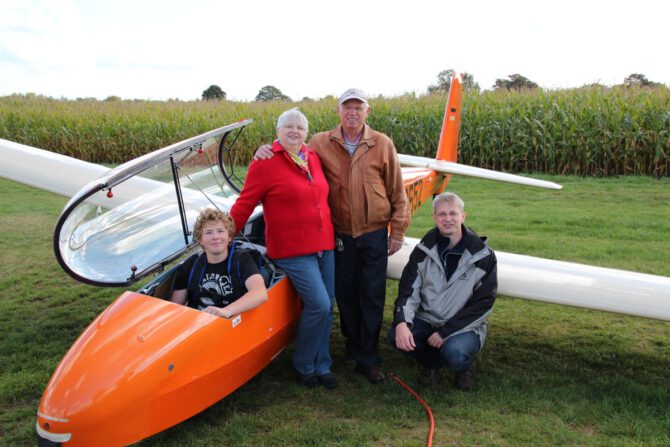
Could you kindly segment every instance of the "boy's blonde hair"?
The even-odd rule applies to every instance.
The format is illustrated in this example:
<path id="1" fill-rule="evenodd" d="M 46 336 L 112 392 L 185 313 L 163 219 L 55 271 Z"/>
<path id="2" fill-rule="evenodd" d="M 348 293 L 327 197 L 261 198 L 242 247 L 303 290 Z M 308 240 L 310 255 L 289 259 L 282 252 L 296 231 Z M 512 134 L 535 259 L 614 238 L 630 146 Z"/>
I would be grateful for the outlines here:
<path id="1" fill-rule="evenodd" d="M 213 208 L 207 208 L 201 211 L 194 225 L 194 239 L 199 242 L 202 236 L 202 229 L 205 223 L 221 221 L 228 232 L 231 239 L 236 235 L 236 228 L 235 223 L 231 216 L 227 213 Z"/>

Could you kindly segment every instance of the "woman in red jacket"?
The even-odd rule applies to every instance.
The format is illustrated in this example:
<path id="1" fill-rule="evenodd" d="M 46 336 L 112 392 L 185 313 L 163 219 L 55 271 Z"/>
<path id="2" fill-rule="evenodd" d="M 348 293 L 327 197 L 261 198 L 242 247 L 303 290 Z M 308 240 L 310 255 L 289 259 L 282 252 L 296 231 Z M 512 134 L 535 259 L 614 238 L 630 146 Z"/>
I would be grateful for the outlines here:
<path id="1" fill-rule="evenodd" d="M 278 139 L 273 143 L 272 150 L 276 156 L 265 160 L 255 160 L 251 163 L 242 192 L 229 213 L 235 220 L 237 231 L 241 230 L 258 202 L 262 202 L 266 232 L 266 243 L 268 254 L 282 270 L 286 272 L 303 302 L 296 343 L 292 361 L 300 382 L 306 386 L 313 387 L 320 384 L 329 389 L 335 388 L 338 384 L 331 370 L 332 360 L 329 347 L 329 341 L 333 318 L 334 288 L 334 231 L 327 199 L 329 191 L 318 155 L 304 144 L 308 130 L 307 118 L 298 109 L 291 109 L 279 116 L 276 127 Z"/>

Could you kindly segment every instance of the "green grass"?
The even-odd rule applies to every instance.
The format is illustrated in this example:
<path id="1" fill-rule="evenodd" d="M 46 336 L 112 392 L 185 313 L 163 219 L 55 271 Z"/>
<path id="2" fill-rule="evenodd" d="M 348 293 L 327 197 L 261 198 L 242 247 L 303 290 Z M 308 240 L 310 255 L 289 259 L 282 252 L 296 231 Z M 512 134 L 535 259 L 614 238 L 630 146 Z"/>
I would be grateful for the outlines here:
<path id="1" fill-rule="evenodd" d="M 419 387 L 415 363 L 381 343 L 384 366 L 414 388 L 432 408 L 436 424 L 434 446 L 541 446 L 568 445 L 601 446 L 665 446 L 670 444 L 670 326 L 666 322 L 501 297 L 495 304 L 486 345 L 474 364 L 479 383 L 473 393 L 456 392 L 447 373 L 442 383 L 430 389 Z M 471 179 L 454 178 L 449 189 L 462 195 L 466 202 L 467 223 L 488 238 L 493 249 L 670 276 L 670 180 L 635 177 L 599 179 L 543 176 L 564 185 L 563 191 L 548 191 Z M 52 251 L 52 229 L 66 199 L 0 179 L 0 366 L 0 446 L 34 446 L 35 413 L 48 378 L 73 341 L 102 309 L 121 293 L 122 289 L 104 289 L 78 284 L 59 269 Z M 331 343 L 340 386 L 336 391 L 309 390 L 294 383 L 287 350 L 253 380 L 219 403 L 179 425 L 140 443 L 144 446 L 425 446 L 429 426 L 422 406 L 393 380 L 375 387 L 337 361 L 344 348 L 337 322 Z M 420 237 L 432 224 L 427 204 L 414 219 L 409 236 Z M 384 334 L 389 327 L 397 283 L 389 280 Z"/>

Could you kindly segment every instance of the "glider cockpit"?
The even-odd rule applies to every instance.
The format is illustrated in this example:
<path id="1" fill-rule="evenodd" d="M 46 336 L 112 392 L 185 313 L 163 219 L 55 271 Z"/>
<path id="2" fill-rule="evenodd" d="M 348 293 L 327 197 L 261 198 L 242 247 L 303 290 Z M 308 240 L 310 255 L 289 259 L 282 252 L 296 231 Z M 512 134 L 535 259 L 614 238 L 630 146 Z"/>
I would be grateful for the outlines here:
<path id="1" fill-rule="evenodd" d="M 84 187 L 66 205 L 57 223 L 54 235 L 54 247 L 57 258 L 63 269 L 79 281 L 100 286 L 127 286 L 152 273 L 162 271 L 166 265 L 198 246 L 192 237 L 193 224 L 201 209 L 210 205 L 225 211 L 230 209 L 240 191 L 234 181 L 231 167 L 223 164 L 224 157 L 230 161 L 232 146 L 251 120 L 243 120 L 153 152 L 116 167 Z M 255 211 L 245 232 L 253 242 L 263 243 L 263 221 L 259 207 Z"/>

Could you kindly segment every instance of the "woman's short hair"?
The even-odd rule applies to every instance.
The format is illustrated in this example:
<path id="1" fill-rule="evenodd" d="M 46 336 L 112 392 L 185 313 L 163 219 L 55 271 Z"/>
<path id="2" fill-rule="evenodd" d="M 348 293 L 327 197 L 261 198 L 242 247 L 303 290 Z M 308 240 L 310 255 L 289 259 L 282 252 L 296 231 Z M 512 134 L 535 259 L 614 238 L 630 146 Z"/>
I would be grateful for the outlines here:
<path id="1" fill-rule="evenodd" d="M 228 213 L 212 208 L 207 208 L 201 211 L 194 225 L 194 239 L 199 242 L 202 236 L 202 229 L 205 223 L 221 221 L 228 232 L 231 239 L 236 235 L 236 226 L 234 221 Z"/>
<path id="2" fill-rule="evenodd" d="M 448 203 L 455 204 L 462 213 L 464 210 L 464 202 L 457 194 L 449 192 L 443 192 L 435 197 L 433 201 L 433 208 L 434 212 L 437 210 L 438 206 L 444 203 Z"/>
<path id="3" fill-rule="evenodd" d="M 297 122 L 303 125 L 307 131 L 308 129 L 308 121 L 305 115 L 296 108 L 295 108 L 284 111 L 278 118 L 277 123 L 277 129 L 285 125 L 290 122 Z"/>

